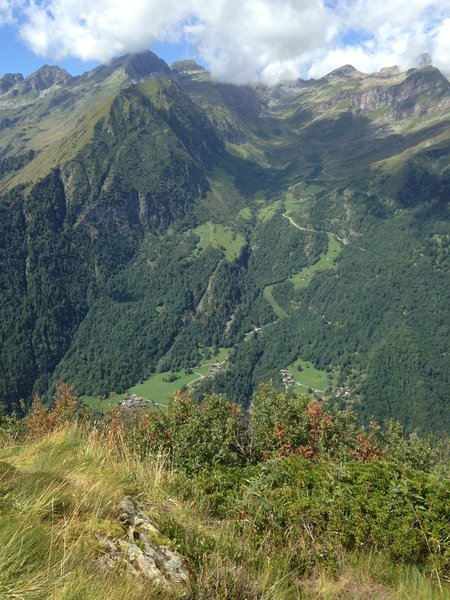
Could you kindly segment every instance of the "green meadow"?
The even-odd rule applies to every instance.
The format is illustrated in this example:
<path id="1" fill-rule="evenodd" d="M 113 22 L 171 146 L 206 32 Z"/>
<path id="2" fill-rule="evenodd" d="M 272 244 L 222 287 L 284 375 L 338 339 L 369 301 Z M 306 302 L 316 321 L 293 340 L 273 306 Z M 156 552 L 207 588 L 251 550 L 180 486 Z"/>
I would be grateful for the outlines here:
<path id="1" fill-rule="evenodd" d="M 206 222 L 192 231 L 200 237 L 197 248 L 202 250 L 208 247 L 216 248 L 223 251 L 227 260 L 232 261 L 238 257 L 245 242 L 244 238 L 241 234 L 234 231 L 229 227 L 220 224 L 216 224 L 211 222 Z"/>
<path id="2" fill-rule="evenodd" d="M 286 368 L 293 376 L 298 385 L 304 388 L 310 388 L 316 391 L 324 392 L 329 385 L 327 374 L 326 372 L 315 368 L 312 363 L 301 359 L 296 360 Z"/>
<path id="3" fill-rule="evenodd" d="M 165 407 L 170 396 L 176 391 L 190 388 L 197 382 L 211 376 L 209 372 L 210 366 L 215 363 L 222 363 L 226 361 L 229 353 L 229 349 L 221 348 L 218 353 L 202 360 L 200 364 L 192 369 L 188 370 L 183 369 L 178 371 L 172 371 L 154 374 L 150 378 L 135 385 L 122 394 L 112 394 L 106 399 L 102 399 L 85 396 L 81 397 L 81 401 L 92 408 L 101 410 L 105 412 L 112 409 L 125 399 L 128 394 L 135 394 L 149 400 L 154 408 Z"/>

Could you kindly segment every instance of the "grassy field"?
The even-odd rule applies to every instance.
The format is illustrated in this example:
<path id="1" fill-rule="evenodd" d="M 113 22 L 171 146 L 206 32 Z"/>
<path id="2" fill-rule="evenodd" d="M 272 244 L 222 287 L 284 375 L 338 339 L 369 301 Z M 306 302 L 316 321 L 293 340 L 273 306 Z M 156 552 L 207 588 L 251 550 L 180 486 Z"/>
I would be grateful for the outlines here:
<path id="1" fill-rule="evenodd" d="M 245 207 L 239 211 L 238 216 L 239 217 L 242 219 L 246 220 L 250 220 L 252 216 L 252 212 L 250 208 L 249 207 Z"/>
<path id="2" fill-rule="evenodd" d="M 235 232 L 230 228 L 226 226 L 209 222 L 207 222 L 194 229 L 194 233 L 200 237 L 200 240 L 197 247 L 202 250 L 209 246 L 223 250 L 225 256 L 228 261 L 231 261 L 238 257 L 241 250 L 244 245 L 245 241 L 243 237 L 240 233 Z"/>
<path id="3" fill-rule="evenodd" d="M 295 211 L 299 211 L 302 207 L 306 207 L 310 204 L 312 199 L 312 195 L 303 194 L 301 198 L 296 198 L 292 192 L 286 192 L 284 203 L 286 212 Z"/>
<path id="4" fill-rule="evenodd" d="M 258 213 L 258 219 L 262 220 L 263 221 L 269 221 L 280 208 L 282 208 L 282 204 L 281 201 L 277 201 L 260 209 Z"/>
<path id="5" fill-rule="evenodd" d="M 174 372 L 157 373 L 153 375 L 148 379 L 130 388 L 126 393 L 120 394 L 112 394 L 108 399 L 101 399 L 85 396 L 81 397 L 81 401 L 92 408 L 104 411 L 110 410 L 116 406 L 124 399 L 128 393 L 132 393 L 151 401 L 154 407 L 165 407 L 169 398 L 175 391 L 186 388 L 190 388 L 195 382 L 200 380 L 209 376 L 209 369 L 211 364 L 225 362 L 230 350 L 222 348 L 217 354 L 202 360 L 200 364 L 192 369 L 192 373 L 186 373 L 184 369 Z"/>
<path id="6" fill-rule="evenodd" d="M 325 391 L 329 384 L 326 372 L 315 368 L 312 363 L 300 359 L 299 358 L 286 368 L 293 376 L 298 385 L 304 388 L 309 388 L 323 393 Z M 300 366 L 302 370 L 298 371 L 298 366 Z"/>

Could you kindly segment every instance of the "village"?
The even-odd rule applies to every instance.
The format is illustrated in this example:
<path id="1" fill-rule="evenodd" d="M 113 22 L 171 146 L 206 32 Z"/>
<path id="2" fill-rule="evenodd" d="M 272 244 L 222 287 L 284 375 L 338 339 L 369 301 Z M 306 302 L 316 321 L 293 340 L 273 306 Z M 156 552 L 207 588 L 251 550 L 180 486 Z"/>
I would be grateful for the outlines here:
<path id="1" fill-rule="evenodd" d="M 341 399 L 349 399 L 352 393 L 350 389 L 346 387 L 339 387 L 335 393 L 335 397 Z"/>
<path id="2" fill-rule="evenodd" d="M 209 371 L 209 375 L 214 377 L 215 376 L 219 374 L 224 372 L 224 368 L 222 363 L 214 363 L 210 366 Z"/>
<path id="3" fill-rule="evenodd" d="M 289 371 L 285 369 L 281 369 L 280 372 L 283 384 L 286 386 L 291 385 L 296 385 L 296 382 L 293 376 Z"/>
<path id="4" fill-rule="evenodd" d="M 126 396 L 125 400 L 121 401 L 118 406 L 120 410 L 132 410 L 137 411 L 144 410 L 148 410 L 151 402 L 149 400 L 134 393 L 131 393 Z"/>

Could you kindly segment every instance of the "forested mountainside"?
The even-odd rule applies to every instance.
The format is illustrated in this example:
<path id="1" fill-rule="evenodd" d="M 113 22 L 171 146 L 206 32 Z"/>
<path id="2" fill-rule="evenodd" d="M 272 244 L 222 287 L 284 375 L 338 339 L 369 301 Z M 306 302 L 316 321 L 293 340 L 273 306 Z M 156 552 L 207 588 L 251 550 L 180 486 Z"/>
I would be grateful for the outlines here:
<path id="1" fill-rule="evenodd" d="M 412 430 L 443 432 L 450 426 L 449 283 L 450 83 L 437 69 L 427 66 L 403 73 L 392 67 L 367 76 L 347 65 L 319 80 L 295 81 L 270 88 L 219 84 L 193 60 L 176 63 L 171 68 L 151 53 L 123 57 L 76 78 L 56 67 L 44 67 L 28 79 L 13 73 L 0 78 L 0 306 L 0 399 L 11 407 L 37 393 L 46 395 L 59 380 L 72 383 L 86 398 L 122 393 L 141 381 L 163 381 L 175 388 L 187 385 L 200 394 L 210 387 L 245 405 L 258 383 L 271 379 L 278 388 L 294 386 L 343 403 L 351 401 L 364 419 L 395 417 Z M 205 371 L 209 359 L 217 367 Z"/>

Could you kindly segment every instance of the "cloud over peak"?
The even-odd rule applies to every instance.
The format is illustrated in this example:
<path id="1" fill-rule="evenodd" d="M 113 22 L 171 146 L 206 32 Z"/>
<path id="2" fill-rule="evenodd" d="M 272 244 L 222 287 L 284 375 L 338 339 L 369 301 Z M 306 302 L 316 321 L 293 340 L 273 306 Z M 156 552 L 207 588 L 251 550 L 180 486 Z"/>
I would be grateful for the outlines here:
<path id="1" fill-rule="evenodd" d="M 181 42 L 189 44 L 193 52 L 206 62 L 215 77 L 224 81 L 241 82 L 261 81 L 271 83 L 300 76 L 320 76 L 346 63 L 352 64 L 361 71 L 371 71 L 398 63 L 403 68 L 414 66 L 420 53 L 429 52 L 433 57 L 433 63 L 445 71 L 450 71 L 450 0 L 391 0 L 388 4 L 369 0 L 233 0 L 112 0 L 0 0 L 0 24 L 15 22 L 22 38 L 36 54 L 57 59 L 75 57 L 85 60 L 107 61 L 119 54 L 142 51 L 158 41 Z"/>

